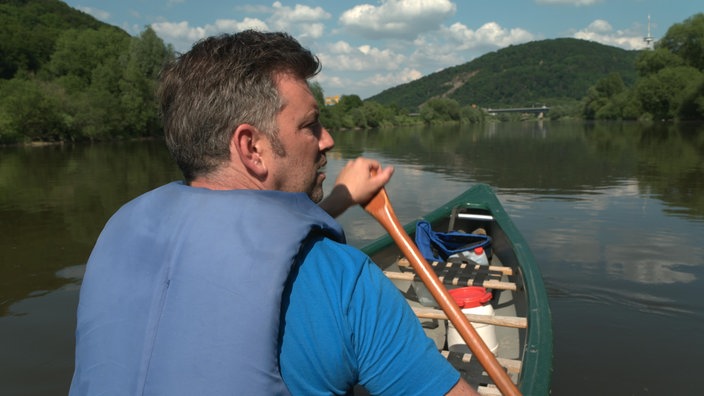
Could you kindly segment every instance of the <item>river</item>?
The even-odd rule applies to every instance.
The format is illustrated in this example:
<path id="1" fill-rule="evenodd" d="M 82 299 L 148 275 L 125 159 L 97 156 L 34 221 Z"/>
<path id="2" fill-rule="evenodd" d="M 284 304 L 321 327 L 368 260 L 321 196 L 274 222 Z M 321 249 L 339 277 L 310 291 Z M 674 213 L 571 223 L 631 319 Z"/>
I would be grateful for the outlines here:
<path id="1" fill-rule="evenodd" d="M 553 395 L 680 395 L 701 393 L 698 378 L 704 356 L 704 220 L 704 126 L 698 124 L 642 126 L 635 123 L 532 122 L 340 132 L 334 134 L 337 146 L 329 155 L 327 190 L 344 162 L 361 154 L 397 168 L 387 191 L 401 221 L 405 224 L 479 182 L 491 185 L 536 256 L 549 294 L 555 337 Z M 104 223 L 118 207 L 139 194 L 181 176 L 160 141 L 146 141 L 103 144 L 0 148 L 0 395 L 61 395 L 67 392 L 73 366 L 73 336 L 78 291 L 87 256 Z M 351 209 L 340 218 L 351 244 L 361 246 L 382 234 L 382 228 L 360 208 Z"/>

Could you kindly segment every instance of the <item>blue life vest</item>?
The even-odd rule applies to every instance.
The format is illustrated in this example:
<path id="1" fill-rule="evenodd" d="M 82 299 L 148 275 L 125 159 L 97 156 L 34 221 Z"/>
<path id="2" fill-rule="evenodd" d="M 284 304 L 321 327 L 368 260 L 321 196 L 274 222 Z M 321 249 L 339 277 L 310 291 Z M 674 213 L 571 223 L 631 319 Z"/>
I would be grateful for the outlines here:
<path id="1" fill-rule="evenodd" d="M 89 260 L 80 295 L 76 341 L 76 364 L 70 395 L 268 395 L 289 394 L 278 371 L 278 341 L 282 291 L 302 244 L 311 233 L 323 233 L 328 237 L 344 243 L 344 235 L 339 224 L 302 193 L 245 190 L 217 191 L 190 187 L 178 182 L 173 182 L 143 195 L 127 204 L 112 217 L 101 234 Z"/>

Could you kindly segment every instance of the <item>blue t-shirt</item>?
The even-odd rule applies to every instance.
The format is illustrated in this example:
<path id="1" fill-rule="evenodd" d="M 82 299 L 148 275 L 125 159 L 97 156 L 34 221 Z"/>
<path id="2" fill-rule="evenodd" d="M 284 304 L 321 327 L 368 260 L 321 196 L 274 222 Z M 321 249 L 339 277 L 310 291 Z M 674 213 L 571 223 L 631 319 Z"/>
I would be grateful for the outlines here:
<path id="1" fill-rule="evenodd" d="M 345 395 L 356 384 L 363 385 L 371 394 L 390 395 L 444 395 L 458 382 L 459 374 L 438 351 L 433 341 L 426 336 L 418 320 L 396 287 L 368 257 L 355 248 L 319 236 L 308 242 L 301 253 L 305 258 L 292 273 L 293 282 L 284 291 L 282 313 L 282 335 L 280 359 L 281 373 L 292 395 Z"/>

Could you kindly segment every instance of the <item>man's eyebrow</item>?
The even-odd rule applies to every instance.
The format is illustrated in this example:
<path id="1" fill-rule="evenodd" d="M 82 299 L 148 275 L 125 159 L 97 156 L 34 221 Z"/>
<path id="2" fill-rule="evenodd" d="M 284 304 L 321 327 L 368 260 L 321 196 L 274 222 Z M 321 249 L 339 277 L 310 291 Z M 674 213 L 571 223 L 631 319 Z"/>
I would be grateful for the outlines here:
<path id="1" fill-rule="evenodd" d="M 320 112 L 318 108 L 317 107 L 310 110 L 310 111 L 306 113 L 305 118 L 307 120 L 311 120 L 309 119 L 315 120 L 319 119 L 320 115 Z"/>

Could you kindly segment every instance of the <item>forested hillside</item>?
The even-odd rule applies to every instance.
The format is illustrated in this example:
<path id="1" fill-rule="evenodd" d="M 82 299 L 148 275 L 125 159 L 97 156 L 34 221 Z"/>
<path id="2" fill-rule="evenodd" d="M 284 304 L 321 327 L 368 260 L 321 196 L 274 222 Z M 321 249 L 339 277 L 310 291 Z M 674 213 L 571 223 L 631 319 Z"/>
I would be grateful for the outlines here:
<path id="1" fill-rule="evenodd" d="M 5 79 L 12 78 L 18 70 L 37 72 L 41 66 L 49 61 L 55 47 L 55 42 L 62 32 L 69 29 L 97 29 L 106 25 L 96 20 L 91 16 L 71 8 L 63 2 L 54 0 L 1 0 L 0 5 L 0 78 Z M 127 33 L 115 27 L 110 27 L 127 37 Z"/>
<path id="2" fill-rule="evenodd" d="M 443 97 L 455 100 L 462 105 L 475 104 L 481 107 L 551 105 L 560 102 L 581 99 L 598 80 L 612 73 L 619 73 L 627 85 L 636 79 L 635 62 L 639 52 L 625 50 L 588 41 L 567 38 L 531 42 L 508 47 L 482 56 L 470 62 L 437 72 L 415 81 L 386 90 L 368 99 L 387 105 L 393 104 L 416 112 L 421 104 L 432 98 Z"/>
<path id="3" fill-rule="evenodd" d="M 173 56 L 173 49 L 165 44 L 149 27 L 136 38 L 116 27 L 102 23 L 58 0 L 5 0 L 0 5 L 0 143 L 9 143 L 39 141 L 96 140 L 146 136 L 160 133 L 161 129 L 154 95 L 157 75 L 164 62 Z"/>

